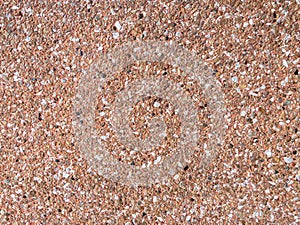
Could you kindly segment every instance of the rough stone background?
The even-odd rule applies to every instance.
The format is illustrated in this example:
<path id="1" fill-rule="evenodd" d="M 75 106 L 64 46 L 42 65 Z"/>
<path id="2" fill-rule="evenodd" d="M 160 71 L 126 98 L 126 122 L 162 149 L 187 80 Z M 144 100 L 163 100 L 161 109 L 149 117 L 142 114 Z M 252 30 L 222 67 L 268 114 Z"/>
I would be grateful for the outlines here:
<path id="1" fill-rule="evenodd" d="M 1 1 L 0 5 L 0 146 L 0 224 L 9 224 L 299 224 L 300 220 L 300 148 L 299 114 L 300 90 L 299 76 L 300 62 L 300 0 L 290 1 L 191 1 L 122 1 L 118 2 L 104 1 L 99 2 L 93 1 Z M 226 102 L 228 128 L 225 143 L 219 156 L 206 171 L 200 171 L 197 166 L 198 152 L 191 163 L 182 170 L 169 186 L 156 185 L 151 187 L 134 189 L 104 179 L 91 169 L 76 146 L 72 124 L 72 103 L 80 77 L 106 50 L 130 40 L 172 40 L 197 53 L 202 60 L 215 70 L 216 79 L 221 82 Z"/>

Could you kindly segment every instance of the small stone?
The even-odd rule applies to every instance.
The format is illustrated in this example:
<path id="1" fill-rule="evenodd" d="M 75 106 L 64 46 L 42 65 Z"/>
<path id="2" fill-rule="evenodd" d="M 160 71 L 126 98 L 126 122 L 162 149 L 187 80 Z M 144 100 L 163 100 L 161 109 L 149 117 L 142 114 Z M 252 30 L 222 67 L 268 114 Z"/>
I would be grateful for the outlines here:
<path id="1" fill-rule="evenodd" d="M 118 39 L 119 37 L 119 33 L 117 32 L 113 32 L 113 37 L 114 39 Z"/>
<path id="2" fill-rule="evenodd" d="M 155 195 L 153 198 L 153 202 L 156 203 L 157 201 L 157 197 Z"/>
<path id="3" fill-rule="evenodd" d="M 118 20 L 115 24 L 115 27 L 118 28 L 116 29 L 120 31 L 122 28 L 122 27 L 119 21 Z"/>
<path id="4" fill-rule="evenodd" d="M 143 13 L 140 13 L 139 15 L 139 19 L 142 19 L 144 17 Z"/>
<path id="5" fill-rule="evenodd" d="M 156 108 L 160 107 L 160 103 L 158 102 L 154 102 L 154 105 L 152 105 Z"/>
<path id="6" fill-rule="evenodd" d="M 235 76 L 231 78 L 234 83 L 238 83 L 238 77 Z"/>
<path id="7" fill-rule="evenodd" d="M 158 164 L 161 160 L 161 156 L 158 156 L 156 160 L 155 159 L 154 164 Z"/>
<path id="8" fill-rule="evenodd" d="M 246 111 L 243 110 L 243 112 L 242 110 L 240 114 L 243 118 L 246 114 Z"/>
<path id="9" fill-rule="evenodd" d="M 284 161 L 288 164 L 293 162 L 293 159 L 290 157 L 284 157 Z"/>
<path id="10" fill-rule="evenodd" d="M 175 36 L 178 37 L 182 36 L 181 35 L 181 33 L 180 32 L 176 32 Z"/>
<path id="11" fill-rule="evenodd" d="M 191 220 L 191 216 L 189 214 L 186 218 L 186 220 L 187 222 Z"/>
<path id="12" fill-rule="evenodd" d="M 272 155 L 271 149 L 270 151 L 269 149 L 265 151 L 265 153 L 269 159 Z"/>

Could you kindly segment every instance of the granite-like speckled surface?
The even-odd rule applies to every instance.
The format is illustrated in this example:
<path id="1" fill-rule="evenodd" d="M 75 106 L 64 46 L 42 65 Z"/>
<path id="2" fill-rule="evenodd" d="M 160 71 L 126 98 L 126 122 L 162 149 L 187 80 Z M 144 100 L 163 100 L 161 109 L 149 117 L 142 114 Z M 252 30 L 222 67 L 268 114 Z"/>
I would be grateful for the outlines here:
<path id="1" fill-rule="evenodd" d="M 300 147 L 299 115 L 300 95 L 299 71 L 300 67 L 300 0 L 288 1 L 192 1 L 95 1 L 4 1 L 0 2 L 0 209 L 0 224 L 237 224 L 300 224 Z M 150 40 L 172 41 L 194 52 L 208 66 L 214 69 L 215 79 L 221 83 L 227 112 L 225 117 L 227 122 L 226 136 L 218 156 L 207 168 L 201 169 L 199 163 L 203 150 L 202 143 L 195 152 L 190 163 L 184 166 L 166 186 L 158 184 L 146 187 L 133 188 L 105 179 L 89 166 L 76 141 L 72 121 L 73 104 L 77 87 L 82 76 L 108 50 L 124 43 L 134 41 Z M 109 146 L 115 142 L 112 137 L 107 143 L 108 152 L 125 163 L 141 165 L 148 160 L 154 162 L 156 155 L 139 153 L 133 157 L 126 148 L 116 153 Z M 146 64 L 137 64 L 119 73 L 120 81 L 110 84 L 110 88 L 117 90 L 125 79 L 130 80 L 145 70 Z M 203 142 L 207 141 L 207 130 L 210 124 L 205 99 L 198 102 L 201 132 L 199 137 Z M 132 112 L 143 123 L 143 116 L 150 112 L 166 114 L 165 102 L 160 100 L 161 113 L 138 104 Z M 148 71 L 158 74 L 166 72 L 172 73 L 172 68 L 165 65 L 151 64 Z M 108 128 L 101 118 L 101 112 L 96 110 L 97 130 L 100 136 Z M 170 137 L 165 150 L 160 148 L 159 155 L 171 154 L 176 139 Z M 193 96 L 201 95 L 195 84 L 182 83 L 187 92 Z M 171 113 L 166 118 L 175 134 L 179 123 Z M 142 134 L 147 131 L 138 124 L 131 127 Z M 156 98 L 149 98 L 143 103 L 153 105 Z"/>

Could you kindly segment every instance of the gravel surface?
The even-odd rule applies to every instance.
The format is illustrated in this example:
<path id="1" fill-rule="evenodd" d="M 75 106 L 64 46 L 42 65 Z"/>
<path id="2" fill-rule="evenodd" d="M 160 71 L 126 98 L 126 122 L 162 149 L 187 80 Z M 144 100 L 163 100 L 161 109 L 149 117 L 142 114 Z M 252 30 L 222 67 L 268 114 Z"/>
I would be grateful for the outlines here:
<path id="1" fill-rule="evenodd" d="M 300 0 L 289 1 L 199 1 L 82 1 L 9 1 L 0 1 L 0 224 L 228 224 L 300 224 L 300 132 L 299 128 L 300 104 Z M 205 68 L 212 68 L 212 78 L 216 81 L 224 95 L 224 141 L 212 146 L 215 153 L 203 168 L 203 158 L 210 146 L 211 133 L 214 129 L 214 109 L 210 108 L 211 100 L 209 95 L 203 95 L 204 86 L 186 76 L 181 68 L 161 62 L 135 62 L 112 74 L 101 73 L 101 79 L 112 78 L 100 87 L 91 104 L 94 108 L 95 131 L 109 155 L 117 162 L 130 168 L 150 168 L 162 165 L 181 143 L 184 121 L 177 112 L 181 110 L 177 103 L 160 96 L 146 96 L 135 101 L 126 116 L 118 107 L 117 99 L 127 100 L 124 91 L 134 90 L 133 95 L 138 92 L 138 81 L 142 79 L 169 79 L 183 89 L 177 102 L 189 96 L 194 105 L 188 110 L 197 109 L 196 122 L 192 125 L 199 129 L 198 140 L 189 158 L 166 181 L 133 187 L 102 175 L 85 154 L 82 143 L 77 138 L 73 115 L 76 111 L 76 92 L 83 79 L 109 51 L 128 42 L 143 42 L 152 40 L 168 43 L 174 43 L 187 49 L 201 60 Z M 125 120 L 131 139 L 124 140 L 120 137 L 123 129 L 113 129 L 112 123 L 121 124 Z M 150 148 L 137 150 L 133 148 L 137 142 L 131 140 L 147 140 L 138 146 Z M 169 93 L 166 87 L 165 96 Z"/>

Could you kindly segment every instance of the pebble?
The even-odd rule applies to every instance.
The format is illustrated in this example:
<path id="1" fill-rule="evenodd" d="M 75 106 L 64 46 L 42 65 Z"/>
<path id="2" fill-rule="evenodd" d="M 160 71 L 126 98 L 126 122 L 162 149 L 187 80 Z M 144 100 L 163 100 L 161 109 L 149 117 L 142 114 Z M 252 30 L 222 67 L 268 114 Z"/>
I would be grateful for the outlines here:
<path id="1" fill-rule="evenodd" d="M 123 28 L 122 27 L 119 21 L 118 20 L 115 24 L 117 30 L 119 31 Z"/>
<path id="2" fill-rule="evenodd" d="M 265 153 L 269 159 L 272 155 L 272 154 L 271 150 L 266 150 Z"/>
<path id="3" fill-rule="evenodd" d="M 156 108 L 160 107 L 160 103 L 158 102 L 154 102 L 154 105 L 152 105 Z"/>
<path id="4" fill-rule="evenodd" d="M 284 161 L 288 164 L 292 163 L 293 161 L 294 160 L 290 157 L 284 157 Z"/>

